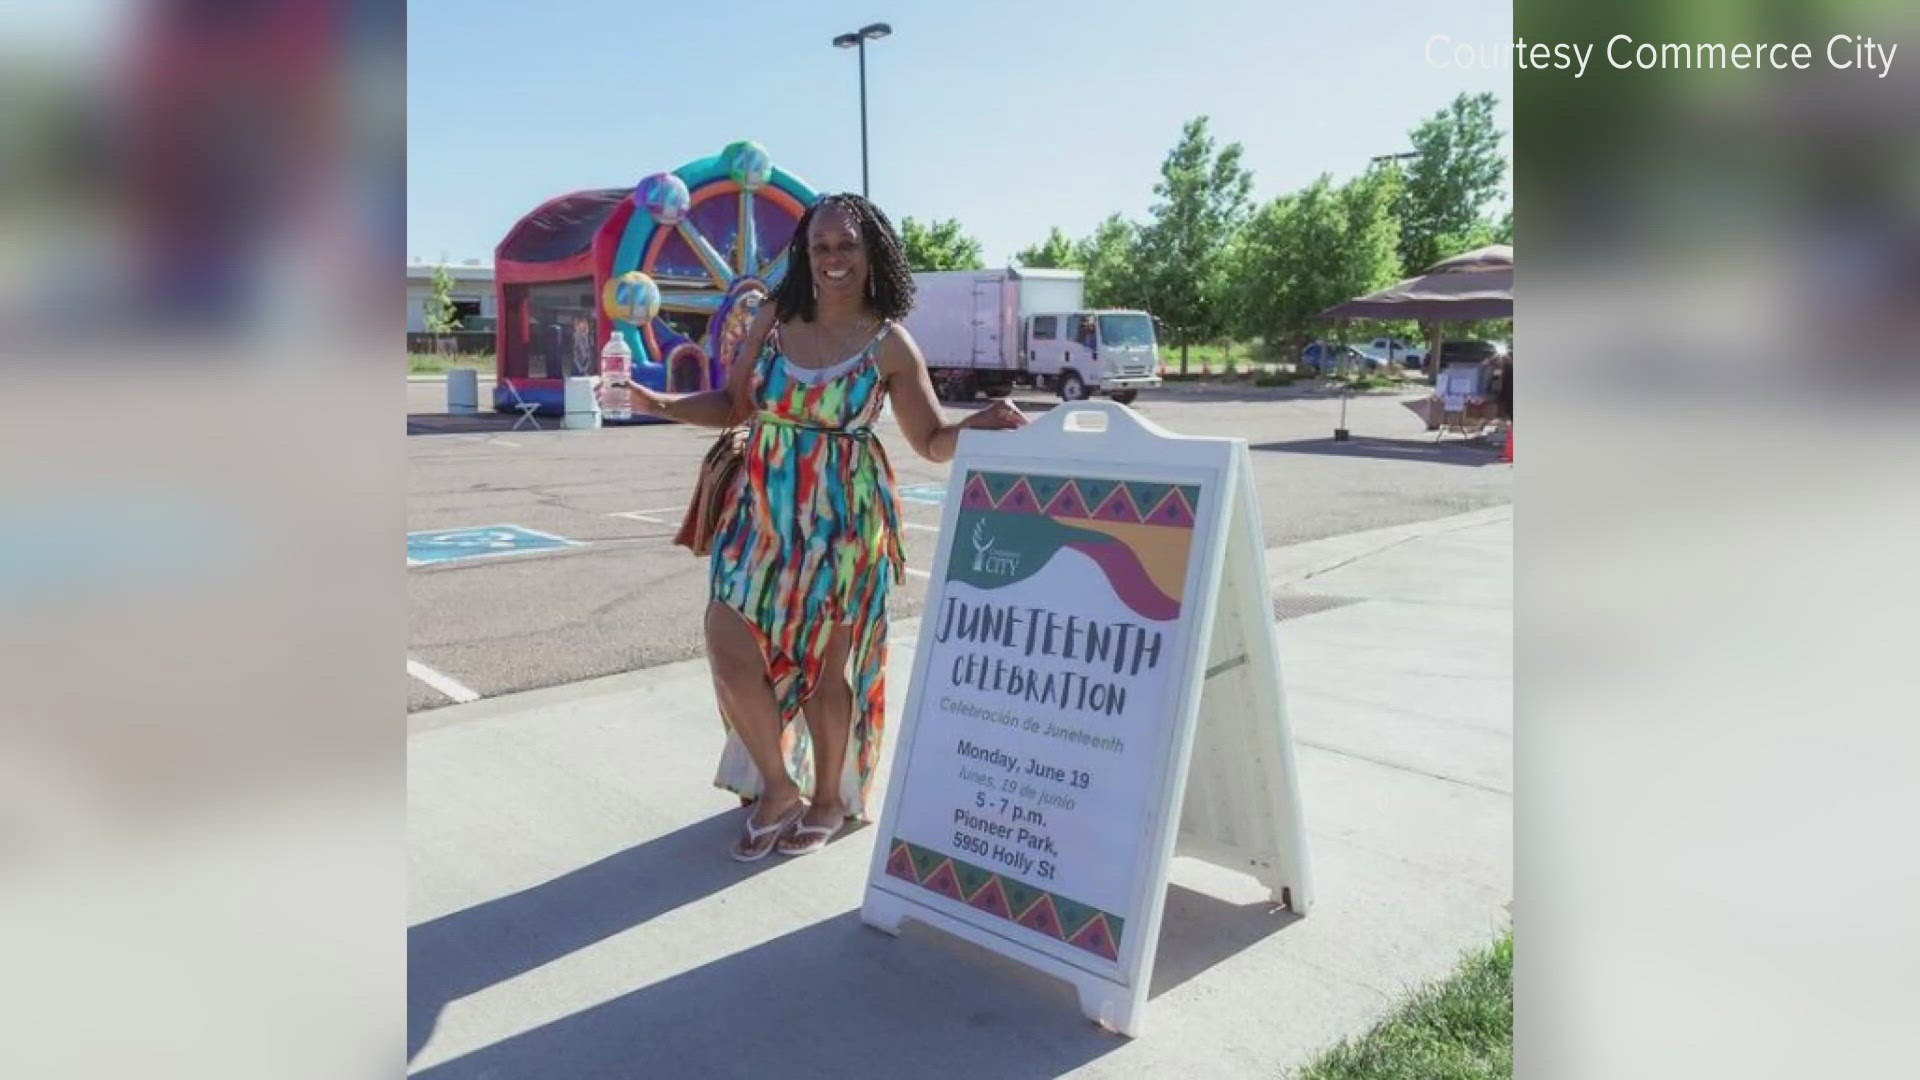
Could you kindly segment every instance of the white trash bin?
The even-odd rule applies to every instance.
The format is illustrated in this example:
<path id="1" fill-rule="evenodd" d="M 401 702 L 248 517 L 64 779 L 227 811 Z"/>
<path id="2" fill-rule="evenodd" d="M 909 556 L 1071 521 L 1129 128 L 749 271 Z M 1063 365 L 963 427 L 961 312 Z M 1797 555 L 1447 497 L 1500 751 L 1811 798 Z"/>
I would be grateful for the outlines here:
<path id="1" fill-rule="evenodd" d="M 566 379 L 564 394 L 564 413 L 562 427 L 566 429 L 581 429 L 600 428 L 602 424 L 599 402 L 595 391 L 597 378 L 585 376 L 577 376 Z"/>
<path id="2" fill-rule="evenodd" d="M 447 410 L 451 416 L 474 416 L 478 415 L 477 372 L 470 368 L 455 368 L 448 371 L 446 378 Z"/>

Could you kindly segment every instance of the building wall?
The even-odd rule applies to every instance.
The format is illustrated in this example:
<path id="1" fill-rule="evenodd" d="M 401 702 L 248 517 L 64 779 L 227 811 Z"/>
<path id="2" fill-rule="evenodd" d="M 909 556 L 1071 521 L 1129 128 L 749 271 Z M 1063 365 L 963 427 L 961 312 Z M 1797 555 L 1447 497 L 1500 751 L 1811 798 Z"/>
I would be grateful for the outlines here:
<path id="1" fill-rule="evenodd" d="M 494 280 L 490 269 L 483 279 L 462 277 L 459 268 L 454 268 L 455 282 L 451 297 L 456 301 L 479 302 L 479 317 L 491 319 L 497 317 Z M 426 303 L 432 294 L 431 270 L 423 277 L 415 277 L 416 269 L 409 267 L 406 292 L 407 331 L 415 333 L 426 332 L 425 314 Z"/>

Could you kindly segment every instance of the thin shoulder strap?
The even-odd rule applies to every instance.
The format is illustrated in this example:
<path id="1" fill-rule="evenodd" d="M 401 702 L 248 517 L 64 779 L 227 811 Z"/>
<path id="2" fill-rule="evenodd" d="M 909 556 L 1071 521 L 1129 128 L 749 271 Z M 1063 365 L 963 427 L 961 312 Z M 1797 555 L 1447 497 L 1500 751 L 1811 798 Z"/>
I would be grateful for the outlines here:
<path id="1" fill-rule="evenodd" d="M 880 327 L 873 337 L 862 351 L 863 355 L 877 347 L 880 343 L 893 328 L 895 324 L 893 320 L 882 320 Z"/>

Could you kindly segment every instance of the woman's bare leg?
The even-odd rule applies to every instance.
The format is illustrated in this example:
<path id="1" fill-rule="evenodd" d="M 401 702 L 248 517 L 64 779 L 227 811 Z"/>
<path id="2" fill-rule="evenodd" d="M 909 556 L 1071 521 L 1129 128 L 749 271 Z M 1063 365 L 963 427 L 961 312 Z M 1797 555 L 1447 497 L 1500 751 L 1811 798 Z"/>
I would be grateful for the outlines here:
<path id="1" fill-rule="evenodd" d="M 768 676 L 765 659 L 751 630 L 738 612 L 718 601 L 710 602 L 706 618 L 707 649 L 716 692 L 723 713 L 749 754 L 762 780 L 762 794 L 751 820 L 757 825 L 768 825 L 790 810 L 802 793 L 789 774 L 780 746 L 781 724 L 779 709 Z"/>
<path id="2" fill-rule="evenodd" d="M 841 782 L 849 747 L 853 708 L 853 695 L 847 672 L 847 663 L 851 645 L 851 632 L 842 625 L 831 633 L 818 685 L 803 706 L 814 751 L 815 765 L 815 785 L 809 810 L 804 820 L 806 824 L 837 825 L 848 808 Z"/>

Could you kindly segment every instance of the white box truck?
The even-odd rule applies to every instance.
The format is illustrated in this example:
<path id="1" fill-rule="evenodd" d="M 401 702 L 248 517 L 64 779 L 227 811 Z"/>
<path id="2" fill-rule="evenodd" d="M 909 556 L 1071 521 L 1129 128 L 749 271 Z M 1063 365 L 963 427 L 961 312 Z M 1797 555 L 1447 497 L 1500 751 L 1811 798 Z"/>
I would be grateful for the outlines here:
<path id="1" fill-rule="evenodd" d="M 1089 309 L 1084 302 L 1084 274 L 1076 270 L 1009 269 L 915 273 L 916 305 L 904 322 L 926 358 L 937 390 L 945 401 L 970 401 L 978 393 L 999 396 L 1020 385 L 1050 391 L 1071 402 L 1100 392 L 1123 404 L 1132 402 L 1140 390 L 1160 387 L 1159 364 L 1151 316 L 1142 311 Z"/>

